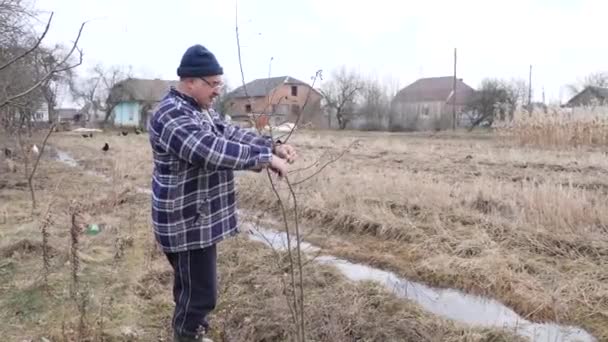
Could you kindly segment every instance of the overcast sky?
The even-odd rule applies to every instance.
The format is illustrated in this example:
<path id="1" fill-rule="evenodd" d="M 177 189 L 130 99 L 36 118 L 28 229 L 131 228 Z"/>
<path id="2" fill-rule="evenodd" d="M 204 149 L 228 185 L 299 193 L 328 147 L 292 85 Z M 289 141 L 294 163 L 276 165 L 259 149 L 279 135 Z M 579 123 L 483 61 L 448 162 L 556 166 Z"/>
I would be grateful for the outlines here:
<path id="1" fill-rule="evenodd" d="M 326 79 L 335 68 L 343 65 L 356 69 L 362 74 L 398 84 L 403 87 L 421 77 L 448 76 L 453 73 L 453 49 L 458 47 L 458 76 L 476 89 L 483 77 L 528 78 L 529 65 L 533 64 L 533 84 L 535 100 L 541 100 L 544 86 L 547 101 L 567 101 L 569 95 L 563 87 L 592 72 L 608 70 L 608 46 L 605 39 L 605 18 L 608 11 L 608 1 L 594 0 L 426 0 L 422 1 L 396 0 L 359 1 L 355 0 L 239 0 L 238 16 L 245 81 L 268 76 L 270 66 L 271 76 L 288 75 L 310 82 L 316 70 L 322 69 Z M 235 0 L 178 0 L 166 1 L 114 0 L 37 0 L 36 7 L 45 13 L 56 12 L 48 42 L 69 42 L 74 38 L 81 21 L 89 21 L 84 32 L 81 45 L 85 53 L 85 64 L 80 71 L 100 62 L 106 65 L 132 65 L 137 77 L 175 79 L 177 66 L 185 49 L 196 43 L 204 45 L 215 54 L 224 68 L 227 81 L 233 87 L 241 85 L 235 31 Z"/>

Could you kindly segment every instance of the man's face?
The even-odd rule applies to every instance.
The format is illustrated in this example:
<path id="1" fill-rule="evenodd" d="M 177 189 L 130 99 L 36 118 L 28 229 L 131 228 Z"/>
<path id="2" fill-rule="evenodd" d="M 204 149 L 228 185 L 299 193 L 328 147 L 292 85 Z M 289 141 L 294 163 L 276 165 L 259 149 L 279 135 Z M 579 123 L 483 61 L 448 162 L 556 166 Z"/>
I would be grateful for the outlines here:
<path id="1" fill-rule="evenodd" d="M 201 107 L 208 108 L 212 105 L 214 98 L 220 95 L 220 93 L 224 85 L 222 81 L 222 77 L 219 75 L 215 76 L 208 76 L 194 79 L 191 85 L 191 89 L 192 95 L 196 100 Z"/>

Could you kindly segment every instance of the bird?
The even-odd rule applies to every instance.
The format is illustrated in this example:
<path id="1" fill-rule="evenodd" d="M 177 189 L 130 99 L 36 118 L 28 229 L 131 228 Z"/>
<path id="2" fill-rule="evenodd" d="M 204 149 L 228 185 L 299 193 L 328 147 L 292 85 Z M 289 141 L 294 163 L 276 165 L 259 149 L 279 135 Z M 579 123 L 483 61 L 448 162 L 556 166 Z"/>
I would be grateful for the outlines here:
<path id="1" fill-rule="evenodd" d="M 6 158 L 12 158 L 13 154 L 13 152 L 10 148 L 6 148 L 5 146 L 4 150 L 4 154 Z"/>
<path id="2" fill-rule="evenodd" d="M 38 155 L 39 154 L 39 150 L 36 144 L 33 144 L 31 148 L 31 150 L 34 155 Z"/>
<path id="3" fill-rule="evenodd" d="M 106 152 L 109 150 L 109 146 L 107 142 L 106 142 L 102 149 L 105 153 Z"/>
<path id="4" fill-rule="evenodd" d="M 128 134 L 128 132 L 127 131 L 123 131 L 121 132 L 123 136 L 127 136 Z"/>
<path id="5" fill-rule="evenodd" d="M 137 135 L 141 134 L 141 132 L 139 128 L 136 128 L 135 131 L 136 136 Z"/>
<path id="6" fill-rule="evenodd" d="M 90 133 L 89 136 L 91 138 L 93 138 L 93 133 Z"/>
<path id="7" fill-rule="evenodd" d="M 88 138 L 90 136 L 86 134 L 82 134 L 83 139 L 84 138 Z"/>

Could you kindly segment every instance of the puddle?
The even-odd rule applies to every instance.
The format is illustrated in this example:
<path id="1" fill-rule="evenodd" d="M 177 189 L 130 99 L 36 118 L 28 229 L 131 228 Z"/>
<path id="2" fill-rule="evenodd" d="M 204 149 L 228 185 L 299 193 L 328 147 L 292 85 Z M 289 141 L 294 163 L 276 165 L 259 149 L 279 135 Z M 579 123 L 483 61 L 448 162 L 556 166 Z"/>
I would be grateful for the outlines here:
<path id="1" fill-rule="evenodd" d="M 544 324 L 534 323 L 526 320 L 512 310 L 495 300 L 467 294 L 457 290 L 433 288 L 423 284 L 398 277 L 396 274 L 360 264 L 356 264 L 331 256 L 321 255 L 315 259 L 320 263 L 334 266 L 352 281 L 372 281 L 380 283 L 397 296 L 414 301 L 428 311 L 439 316 L 456 321 L 476 326 L 503 328 L 514 332 L 535 342 L 593 342 L 597 340 L 584 330 L 579 328 L 548 323 Z M 285 233 L 256 227 L 251 230 L 250 238 L 270 245 L 279 250 L 286 250 L 287 240 Z M 302 250 L 307 253 L 318 252 L 319 248 L 308 243 L 301 242 Z M 295 239 L 292 239 L 292 248 L 295 244 Z"/>
<path id="2" fill-rule="evenodd" d="M 278 250 L 287 250 L 287 242 L 288 240 L 286 234 L 277 232 L 259 227 L 255 227 L 249 237 L 253 240 L 262 242 L 275 247 Z M 300 244 L 301 250 L 306 253 L 311 253 L 320 251 L 321 249 L 306 242 L 301 241 Z M 292 249 L 296 246 L 296 241 L 293 237 L 290 241 Z"/>
<path id="3" fill-rule="evenodd" d="M 78 167 L 79 165 L 77 161 L 66 152 L 61 150 L 55 149 L 57 155 L 56 159 L 59 161 L 64 163 L 69 166 L 74 167 Z"/>
<path id="4" fill-rule="evenodd" d="M 140 187 L 136 187 L 136 192 L 139 193 L 150 195 L 152 195 L 152 191 L 149 189 Z"/>

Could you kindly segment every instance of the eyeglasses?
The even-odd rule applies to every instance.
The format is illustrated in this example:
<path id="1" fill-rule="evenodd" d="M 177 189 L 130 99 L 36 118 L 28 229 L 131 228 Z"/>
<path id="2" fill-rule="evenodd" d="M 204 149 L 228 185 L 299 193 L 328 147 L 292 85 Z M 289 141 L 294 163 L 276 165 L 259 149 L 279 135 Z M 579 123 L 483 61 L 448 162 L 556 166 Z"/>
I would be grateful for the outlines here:
<path id="1" fill-rule="evenodd" d="M 216 90 L 222 90 L 225 85 L 224 83 L 220 82 L 214 85 L 209 82 L 209 81 L 202 77 L 199 78 L 202 80 L 208 85 L 212 88 Z"/>

